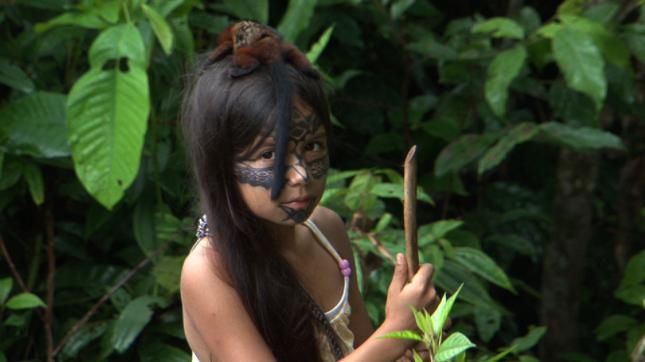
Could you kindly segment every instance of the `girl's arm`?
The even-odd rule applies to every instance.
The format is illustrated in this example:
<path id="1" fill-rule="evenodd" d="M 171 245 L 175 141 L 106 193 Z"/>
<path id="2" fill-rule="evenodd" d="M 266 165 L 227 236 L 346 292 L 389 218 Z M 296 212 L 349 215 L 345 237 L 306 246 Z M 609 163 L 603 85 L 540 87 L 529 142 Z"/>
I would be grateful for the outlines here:
<path id="1" fill-rule="evenodd" d="M 181 296 L 184 315 L 184 327 L 189 344 L 201 362 L 222 361 L 276 361 L 270 350 L 255 327 L 243 304 L 235 290 L 221 278 L 222 271 L 218 269 L 217 257 L 216 253 L 202 242 L 189 255 L 183 265 L 181 276 Z M 213 351 L 218 351 L 216 356 Z"/>
<path id="2" fill-rule="evenodd" d="M 350 329 L 354 332 L 356 350 L 342 361 L 395 361 L 405 353 L 415 343 L 397 339 L 384 339 L 378 337 L 390 332 L 408 329 L 416 330 L 416 324 L 410 306 L 414 306 L 418 309 L 422 309 L 435 299 L 436 292 L 431 280 L 433 270 L 430 264 L 422 265 L 411 281 L 407 283 L 407 265 L 404 257 L 400 253 L 397 257 L 397 262 L 392 281 L 388 290 L 385 321 L 374 331 L 358 288 L 356 273 L 352 273 L 352 283 L 350 289 L 350 304 L 352 308 L 352 313 L 350 319 Z M 324 228 L 324 232 L 335 245 L 340 255 L 351 263 L 354 271 L 353 255 L 350 242 L 346 232 L 342 219 L 333 211 L 323 207 L 318 207 L 314 215 L 318 224 Z"/>

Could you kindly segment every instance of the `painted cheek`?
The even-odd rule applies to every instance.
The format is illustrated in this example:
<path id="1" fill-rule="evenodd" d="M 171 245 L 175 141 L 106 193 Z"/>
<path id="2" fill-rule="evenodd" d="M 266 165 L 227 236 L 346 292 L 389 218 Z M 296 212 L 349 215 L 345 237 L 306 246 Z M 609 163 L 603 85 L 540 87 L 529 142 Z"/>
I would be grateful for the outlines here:
<path id="1" fill-rule="evenodd" d="M 235 171 L 238 181 L 243 184 L 247 184 L 255 187 L 258 186 L 270 190 L 273 183 L 274 176 L 272 167 L 266 168 L 254 168 L 246 166 L 236 166 Z"/>
<path id="2" fill-rule="evenodd" d="M 324 178 L 327 174 L 329 167 L 329 159 L 327 155 L 322 158 L 309 162 L 309 173 L 313 179 L 318 180 Z"/>

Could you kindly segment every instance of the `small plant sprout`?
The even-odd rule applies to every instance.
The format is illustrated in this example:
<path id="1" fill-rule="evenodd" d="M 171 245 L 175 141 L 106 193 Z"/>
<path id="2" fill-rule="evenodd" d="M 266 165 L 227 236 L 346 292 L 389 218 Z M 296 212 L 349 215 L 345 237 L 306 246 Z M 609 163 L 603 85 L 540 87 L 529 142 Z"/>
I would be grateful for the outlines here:
<path id="1" fill-rule="evenodd" d="M 429 352 L 429 362 L 465 361 L 465 351 L 470 348 L 476 346 L 465 335 L 459 332 L 454 332 L 444 339 L 443 336 L 443 328 L 455 301 L 463 285 L 462 283 L 450 298 L 446 299 L 445 292 L 439 304 L 432 314 L 425 310 L 419 311 L 412 307 L 412 313 L 414 314 L 417 326 L 421 334 L 415 331 L 407 330 L 393 332 L 382 336 L 381 338 L 391 338 L 404 339 L 422 342 Z M 416 350 L 413 350 L 413 357 L 415 362 L 423 362 L 422 357 L 418 354 Z"/>

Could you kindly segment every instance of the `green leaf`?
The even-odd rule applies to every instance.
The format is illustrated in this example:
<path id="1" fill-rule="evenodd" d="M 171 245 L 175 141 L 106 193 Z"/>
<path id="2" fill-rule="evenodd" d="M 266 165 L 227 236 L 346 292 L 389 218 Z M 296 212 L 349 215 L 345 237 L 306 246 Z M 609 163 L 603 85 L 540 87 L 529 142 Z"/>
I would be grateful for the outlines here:
<path id="1" fill-rule="evenodd" d="M 415 349 L 412 349 L 413 354 L 413 358 L 414 362 L 423 362 L 423 359 Z"/>
<path id="2" fill-rule="evenodd" d="M 114 326 L 113 334 L 111 340 L 113 348 L 119 352 L 127 350 L 151 319 L 153 312 L 148 306 L 151 302 L 149 296 L 142 296 L 131 301 L 121 312 Z"/>
<path id="3" fill-rule="evenodd" d="M 28 75 L 19 67 L 10 63 L 8 59 L 2 57 L 0 60 L 0 83 L 4 84 L 12 88 L 16 89 L 25 93 L 30 93 L 34 91 L 35 87 L 32 81 Z"/>
<path id="4" fill-rule="evenodd" d="M 471 271 L 479 275 L 485 279 L 499 286 L 515 293 L 515 290 L 503 270 L 486 254 L 479 250 L 467 247 L 455 247 L 455 258 L 464 266 Z"/>
<path id="5" fill-rule="evenodd" d="M 159 245 L 156 238 L 155 222 L 156 202 L 153 198 L 144 193 L 143 197 L 140 198 L 134 209 L 133 216 L 133 232 L 138 245 L 145 255 L 149 255 L 156 250 Z"/>
<path id="6" fill-rule="evenodd" d="M 12 289 L 13 282 L 12 278 L 8 277 L 7 277 L 0 279 L 0 305 L 3 305 Z"/>
<path id="7" fill-rule="evenodd" d="M 36 205 L 41 205 L 44 201 L 45 196 L 44 191 L 44 184 L 43 177 L 42 173 L 40 169 L 35 163 L 30 162 L 25 164 L 23 170 L 23 175 L 28 185 L 29 189 L 32 199 Z"/>
<path id="8" fill-rule="evenodd" d="M 580 31 L 570 26 L 565 26 L 555 34 L 552 45 L 554 57 L 559 67 L 563 73 L 568 86 L 585 94 L 592 98 L 596 105 L 596 111 L 601 109 L 606 95 L 607 83 L 604 73 L 604 62 L 601 54 L 590 35 Z"/>
<path id="9" fill-rule="evenodd" d="M 422 342 L 423 338 L 416 333 L 416 332 L 408 330 L 403 330 L 405 331 L 399 331 L 391 332 L 377 337 L 380 338 L 403 339 L 408 340 L 412 340 Z"/>
<path id="10" fill-rule="evenodd" d="M 518 23 L 511 19 L 503 17 L 495 17 L 476 24 L 472 29 L 472 33 L 492 33 L 491 36 L 499 38 L 505 38 L 520 39 L 524 38 L 524 30 Z"/>
<path id="11" fill-rule="evenodd" d="M 391 18 L 395 20 L 401 17 L 405 12 L 408 8 L 414 4 L 415 0 L 395 0 L 391 6 L 390 10 L 390 14 Z"/>
<path id="12" fill-rule="evenodd" d="M 80 328 L 77 332 L 73 334 L 63 347 L 62 352 L 63 355 L 69 358 L 76 357 L 81 350 L 95 340 L 103 335 L 106 331 L 108 326 L 108 322 L 103 321 L 95 323 L 87 324 Z"/>
<path id="13" fill-rule="evenodd" d="M 418 231 L 419 239 L 419 245 L 424 246 L 445 237 L 446 234 L 451 231 L 460 227 L 464 222 L 460 220 L 439 220 L 439 221 L 421 226 Z"/>
<path id="14" fill-rule="evenodd" d="M 496 310 L 484 308 L 475 308 L 474 313 L 474 318 L 478 333 L 483 341 L 487 343 L 492 339 L 499 329 L 501 324 L 501 313 Z"/>
<path id="15" fill-rule="evenodd" d="M 615 335 L 619 333 L 627 331 L 631 327 L 638 325 L 638 322 L 634 318 L 624 315 L 611 315 L 603 320 L 602 322 L 595 330 L 597 340 L 601 341 L 606 340 Z"/>
<path id="16" fill-rule="evenodd" d="M 567 146 L 579 151 L 596 150 L 606 148 L 620 150 L 625 148 L 620 138 L 613 134 L 596 128 L 582 127 L 572 127 L 561 123 L 553 122 L 547 122 L 540 125 L 541 134 L 546 141 L 552 142 L 561 145 Z"/>
<path id="17" fill-rule="evenodd" d="M 468 349 L 476 346 L 467 337 L 461 333 L 455 332 L 442 342 L 435 354 L 435 362 L 442 362 L 447 361 L 455 357 Z"/>
<path id="18" fill-rule="evenodd" d="M 265 24 L 268 22 L 269 8 L 268 0 L 224 0 L 224 6 L 226 10 L 241 20 L 253 20 Z"/>
<path id="19" fill-rule="evenodd" d="M 454 293 L 451 297 L 446 300 L 446 294 L 443 295 L 441 300 L 439 304 L 431 316 L 432 326 L 435 337 L 441 335 L 444 325 L 457 298 L 457 297 L 463 286 L 463 284 L 461 284 Z"/>
<path id="20" fill-rule="evenodd" d="M 633 304 L 641 307 L 645 306 L 645 249 L 637 254 L 630 258 L 626 266 L 623 278 L 615 292 L 614 296 L 628 303 Z"/>
<path id="21" fill-rule="evenodd" d="M 182 265 L 185 258 L 184 256 L 163 256 L 155 264 L 152 270 L 152 273 L 157 283 L 165 288 L 172 293 L 179 291 L 179 286 L 181 270 Z"/>
<path id="22" fill-rule="evenodd" d="M 284 40 L 290 43 L 294 43 L 302 31 L 306 29 L 309 25 L 314 12 L 314 8 L 316 7 L 317 0 L 290 0 L 287 9 L 278 26 L 278 30 L 283 34 Z"/>
<path id="23" fill-rule="evenodd" d="M 5 190 L 14 185 L 18 182 L 22 174 L 23 168 L 23 164 L 16 159 L 10 158 L 3 164 L 2 173 L 2 177 L 0 177 L 0 190 Z"/>
<path id="24" fill-rule="evenodd" d="M 118 69 L 104 71 L 96 69 L 90 70 L 77 81 L 70 92 L 67 105 L 69 137 L 76 173 L 86 190 L 109 210 L 121 199 L 124 191 L 133 181 L 138 171 L 149 111 L 148 81 L 146 72 L 141 68 L 131 65 L 129 71 L 125 73 Z"/>
<path id="25" fill-rule="evenodd" d="M 128 66 L 131 68 L 138 67 L 145 68 L 146 64 L 145 46 L 139 30 L 130 23 L 110 27 L 99 34 L 92 44 L 89 51 L 89 63 L 92 68 L 102 68 L 106 62 L 111 60 L 116 61 L 125 58 L 129 59 Z"/>
<path id="26" fill-rule="evenodd" d="M 481 135 L 467 134 L 462 136 L 444 148 L 439 154 L 435 163 L 435 172 L 436 176 L 442 176 L 451 172 L 455 172 L 459 170 L 482 155 L 487 148 L 499 137 L 496 134 L 489 133 Z"/>
<path id="27" fill-rule="evenodd" d="M 500 118 L 505 114 L 508 95 L 508 88 L 512 81 L 519 73 L 523 65 L 527 55 L 526 49 L 521 45 L 502 52 L 497 55 L 489 66 L 485 87 L 485 96 L 494 113 Z"/>
<path id="28" fill-rule="evenodd" d="M 141 362 L 156 362 L 160 361 L 169 362 L 191 362 L 191 355 L 179 348 L 163 343 L 160 341 L 151 341 L 144 344 L 138 351 Z"/>
<path id="29" fill-rule="evenodd" d="M 334 30 L 334 24 L 326 29 L 317 41 L 313 44 L 309 50 L 306 55 L 309 61 L 313 64 L 315 64 L 321 54 L 327 46 L 328 43 Z M 348 75 L 350 76 L 353 74 L 351 73 Z"/>
<path id="30" fill-rule="evenodd" d="M 540 327 L 530 327 L 529 332 L 525 336 L 515 339 L 512 344 L 516 346 L 515 353 L 526 351 L 536 345 L 546 332 L 547 331 L 546 327 L 538 326 Z"/>
<path id="31" fill-rule="evenodd" d="M 141 4 L 142 9 L 144 13 L 148 19 L 157 38 L 162 47 L 163 51 L 168 55 L 172 52 L 173 42 L 174 38 L 173 33 L 170 27 L 164 18 L 153 8 L 145 4 Z"/>
<path id="32" fill-rule="evenodd" d="M 380 197 L 387 198 L 396 198 L 403 201 L 404 195 L 403 184 L 387 183 L 379 183 L 372 186 L 371 193 Z M 429 195 L 419 186 L 417 188 L 417 200 L 422 201 L 432 204 L 433 202 Z"/>
<path id="33" fill-rule="evenodd" d="M 66 98 L 63 94 L 44 92 L 37 92 L 8 103 L 0 111 L 0 117 L 3 121 L 1 127 L 8 131 L 9 139 L 6 147 L 14 154 L 26 154 L 38 158 L 46 158 L 65 157 L 70 154 L 70 149 L 67 143 L 65 119 L 65 106 Z"/>
<path id="34" fill-rule="evenodd" d="M 486 152 L 479 162 L 478 169 L 478 174 L 482 174 L 486 171 L 498 165 L 516 145 L 527 141 L 531 139 L 541 130 L 532 123 L 525 122 L 517 125 L 510 130 L 491 148 Z"/>
<path id="35" fill-rule="evenodd" d="M 5 304 L 7 308 L 14 310 L 29 309 L 40 307 L 46 307 L 46 304 L 37 296 L 31 293 L 24 292 L 14 296 L 8 300 Z"/>
<path id="36" fill-rule="evenodd" d="M 79 27 L 91 29 L 102 29 L 110 25 L 100 14 L 88 12 L 89 13 L 81 13 L 73 12 L 71 13 L 64 13 L 44 23 L 39 23 L 35 25 L 36 32 L 40 33 L 45 32 L 55 27 L 67 25 L 77 26 Z"/>

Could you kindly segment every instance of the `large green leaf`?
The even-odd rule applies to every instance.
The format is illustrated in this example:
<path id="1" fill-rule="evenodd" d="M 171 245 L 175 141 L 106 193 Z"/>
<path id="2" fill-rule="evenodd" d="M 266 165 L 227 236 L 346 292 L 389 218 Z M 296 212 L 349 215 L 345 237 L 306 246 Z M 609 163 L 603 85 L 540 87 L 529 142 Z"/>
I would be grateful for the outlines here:
<path id="1" fill-rule="evenodd" d="M 508 96 L 508 88 L 513 79 L 518 75 L 523 65 L 527 55 L 526 49 L 521 45 L 502 52 L 497 55 L 489 66 L 485 87 L 485 93 L 486 99 L 496 115 L 500 117 L 504 115 Z"/>
<path id="2" fill-rule="evenodd" d="M 489 145 L 497 139 L 497 135 L 489 133 L 481 135 L 467 134 L 462 136 L 458 139 L 451 143 L 441 151 L 436 160 L 435 165 L 435 175 L 441 176 L 451 172 L 456 172 L 482 155 Z"/>
<path id="3" fill-rule="evenodd" d="M 162 47 L 163 51 L 168 55 L 172 52 L 173 42 L 174 38 L 173 33 L 169 25 L 163 17 L 153 8 L 145 4 L 141 4 L 142 9 L 144 13 L 148 19 L 157 38 Z"/>
<path id="4" fill-rule="evenodd" d="M 301 32 L 308 27 L 316 6 L 317 0 L 290 0 L 287 9 L 278 26 L 278 30 L 282 33 L 286 42 L 294 43 Z"/>
<path id="5" fill-rule="evenodd" d="M 590 35 L 574 28 L 570 26 L 563 26 L 555 35 L 552 45 L 554 57 L 559 67 L 563 73 L 568 86 L 585 94 L 592 98 L 596 105 L 597 111 L 601 108 L 606 95 L 607 83 L 604 73 L 604 62 L 601 54 Z"/>
<path id="6" fill-rule="evenodd" d="M 125 189 L 129 186 L 136 176 L 139 167 L 150 104 L 149 100 L 147 75 L 144 70 L 132 65 L 127 73 L 118 69 L 110 70 L 91 69 L 77 81 L 70 92 L 67 104 L 69 137 L 76 173 L 86 190 L 103 205 L 111 209 L 121 198 Z"/>
<path id="7" fill-rule="evenodd" d="M 466 336 L 459 332 L 456 332 L 451 334 L 448 338 L 443 341 L 437 350 L 434 357 L 436 362 L 441 362 L 448 361 L 453 358 L 470 348 L 477 346 L 471 342 Z"/>
<path id="8" fill-rule="evenodd" d="M 488 150 L 480 160 L 478 166 L 478 173 L 481 174 L 499 164 L 516 145 L 527 141 L 531 139 L 541 130 L 532 123 L 526 122 L 514 127 L 499 140 L 493 147 Z"/>
<path id="9" fill-rule="evenodd" d="M 471 30 L 475 33 L 491 33 L 492 37 L 522 39 L 524 36 L 524 30 L 518 23 L 511 19 L 502 17 L 496 17 L 476 24 Z"/>
<path id="10" fill-rule="evenodd" d="M 37 296 L 35 294 L 24 292 L 14 296 L 8 300 L 5 304 L 7 308 L 14 310 L 26 309 L 30 309 L 40 307 L 46 307 L 45 303 Z"/>
<path id="11" fill-rule="evenodd" d="M 223 4 L 226 10 L 242 20 L 254 20 L 264 24 L 268 23 L 269 8 L 269 4 L 268 0 L 224 0 Z"/>
<path id="12" fill-rule="evenodd" d="M 111 60 L 115 61 L 125 57 L 129 59 L 128 65 L 131 69 L 136 66 L 144 68 L 146 63 L 146 59 L 144 43 L 139 30 L 130 23 L 110 27 L 99 34 L 92 44 L 89 51 L 89 63 L 92 68 L 102 68 L 106 62 Z"/>
<path id="13" fill-rule="evenodd" d="M 638 325 L 637 320 L 629 316 L 618 314 L 616 315 L 612 315 L 604 319 L 602 322 L 595 330 L 597 340 L 601 341 L 606 340 L 615 335 L 622 332 L 626 331 L 632 327 Z"/>
<path id="14" fill-rule="evenodd" d="M 65 114 L 65 95 L 45 92 L 37 92 L 9 103 L 0 110 L 1 127 L 7 131 L 9 138 L 7 146 L 11 153 L 22 154 L 27 154 L 34 157 L 44 158 L 63 157 L 68 156 L 70 152 L 66 137 Z"/>
<path id="15" fill-rule="evenodd" d="M 178 292 L 182 264 L 185 258 L 184 256 L 162 256 L 155 264 L 152 271 L 153 274 L 157 283 L 165 288 L 172 293 Z"/>
<path id="16" fill-rule="evenodd" d="M 616 149 L 624 149 L 624 146 L 620 138 L 613 134 L 596 128 L 584 127 L 572 127 L 561 123 L 553 122 L 548 122 L 540 125 L 541 134 L 547 141 L 566 146 L 582 151 L 589 150 L 596 150 L 605 148 Z"/>
<path id="17" fill-rule="evenodd" d="M 77 332 L 73 334 L 64 346 L 62 350 L 62 354 L 67 357 L 76 357 L 80 351 L 90 343 L 104 334 L 108 326 L 108 322 L 102 321 L 100 322 L 87 324 L 81 327 Z"/>
<path id="18" fill-rule="evenodd" d="M 8 59 L 4 57 L 0 57 L 0 83 L 4 84 L 10 87 L 21 91 L 26 93 L 30 93 L 34 91 L 35 87 L 32 81 L 26 73 L 19 67 L 15 65 L 10 63 Z"/>
<path id="19" fill-rule="evenodd" d="M 501 287 L 513 292 L 515 291 L 507 276 L 501 268 L 487 255 L 481 251 L 470 247 L 455 247 L 455 258 L 463 266 L 487 280 Z"/>
<path id="20" fill-rule="evenodd" d="M 115 324 L 111 340 L 113 348 L 119 352 L 125 351 L 132 343 L 151 319 L 153 312 L 150 308 L 151 301 L 148 296 L 142 296 L 130 301 L 127 305 L 121 312 Z"/>

